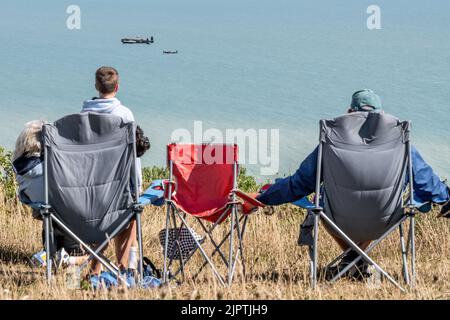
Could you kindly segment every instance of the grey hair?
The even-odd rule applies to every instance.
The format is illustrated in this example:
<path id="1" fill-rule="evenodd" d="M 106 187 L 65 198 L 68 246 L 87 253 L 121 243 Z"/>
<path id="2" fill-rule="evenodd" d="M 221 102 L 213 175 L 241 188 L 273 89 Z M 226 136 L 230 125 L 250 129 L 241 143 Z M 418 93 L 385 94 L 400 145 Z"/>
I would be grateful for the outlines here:
<path id="1" fill-rule="evenodd" d="M 25 124 L 25 127 L 20 134 L 16 141 L 15 148 L 13 156 L 13 161 L 22 156 L 30 157 L 35 156 L 40 156 L 42 151 L 41 144 L 41 136 L 42 128 L 47 122 L 43 120 L 33 120 Z"/>

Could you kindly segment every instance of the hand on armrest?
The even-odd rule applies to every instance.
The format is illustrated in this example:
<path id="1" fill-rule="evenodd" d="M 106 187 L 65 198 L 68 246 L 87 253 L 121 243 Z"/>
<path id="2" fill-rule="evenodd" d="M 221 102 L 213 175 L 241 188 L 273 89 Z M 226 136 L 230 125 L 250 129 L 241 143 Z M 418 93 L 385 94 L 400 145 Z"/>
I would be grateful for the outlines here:
<path id="1" fill-rule="evenodd" d="M 263 207 L 266 206 L 255 198 L 258 196 L 258 193 L 251 193 L 247 194 L 239 190 L 235 190 L 236 196 L 237 196 L 243 200 L 242 207 L 242 212 L 245 214 L 249 214 L 253 212 L 259 207 Z"/>

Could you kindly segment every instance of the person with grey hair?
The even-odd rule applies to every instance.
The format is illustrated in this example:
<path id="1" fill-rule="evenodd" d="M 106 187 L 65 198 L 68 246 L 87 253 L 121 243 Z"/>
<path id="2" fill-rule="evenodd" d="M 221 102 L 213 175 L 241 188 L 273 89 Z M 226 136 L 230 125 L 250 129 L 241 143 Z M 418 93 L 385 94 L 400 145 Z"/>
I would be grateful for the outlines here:
<path id="1" fill-rule="evenodd" d="M 29 205 L 36 203 L 44 203 L 44 195 L 43 164 L 43 158 L 41 144 L 41 134 L 42 128 L 45 123 L 43 120 L 34 120 L 25 124 L 25 127 L 20 134 L 16 141 L 15 149 L 13 155 L 13 167 L 18 185 L 19 186 L 18 193 L 19 198 L 22 203 Z M 33 218 L 39 218 L 39 211 L 34 209 L 33 212 Z"/>
<path id="2" fill-rule="evenodd" d="M 32 208 L 32 214 L 35 219 L 42 220 L 41 215 L 38 209 L 39 205 L 45 203 L 44 186 L 43 161 L 44 161 L 41 139 L 42 127 L 47 123 L 42 120 L 34 120 L 25 124 L 24 128 L 21 132 L 16 141 L 15 149 L 13 153 L 13 168 L 18 186 L 18 197 L 21 202 Z M 68 263 L 70 258 L 76 264 L 82 263 L 87 256 L 78 243 L 70 237 L 66 236 L 56 225 L 53 226 L 54 242 L 51 249 L 52 255 L 56 252 L 56 259 L 58 266 L 62 263 Z M 136 133 L 136 142 L 138 155 L 139 159 L 144 153 L 150 149 L 150 143 L 148 137 L 145 136 L 143 130 L 138 126 Z M 126 236 L 119 236 L 116 242 L 120 249 L 127 241 Z M 127 252 L 121 252 L 117 255 L 127 255 Z M 93 268 L 99 267 L 95 262 Z M 73 254 L 75 257 L 68 256 Z"/>
<path id="3" fill-rule="evenodd" d="M 31 207 L 33 219 L 42 220 L 38 206 L 45 203 L 43 165 L 43 156 L 41 138 L 42 127 L 46 124 L 46 121 L 40 120 L 34 120 L 26 123 L 24 128 L 21 132 L 16 141 L 15 149 L 13 153 L 13 168 L 18 186 L 18 197 L 21 202 Z M 57 253 L 57 262 L 63 263 L 62 257 L 69 257 L 62 248 L 73 254 L 80 255 L 84 255 L 79 246 L 74 240 L 69 237 L 64 236 L 58 228 L 54 227 L 53 229 L 55 241 L 52 246 L 52 252 Z"/>

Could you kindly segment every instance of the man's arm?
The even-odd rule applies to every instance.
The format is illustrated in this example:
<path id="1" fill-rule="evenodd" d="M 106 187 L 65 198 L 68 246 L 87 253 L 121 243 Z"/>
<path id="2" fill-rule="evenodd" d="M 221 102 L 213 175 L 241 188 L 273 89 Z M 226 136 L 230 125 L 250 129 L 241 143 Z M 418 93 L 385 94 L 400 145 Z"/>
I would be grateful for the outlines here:
<path id="1" fill-rule="evenodd" d="M 141 159 L 137 157 L 134 166 L 136 171 L 138 183 L 137 190 L 136 195 L 137 193 L 137 198 L 143 191 L 143 181 L 141 163 Z M 130 178 L 131 182 L 130 180 L 131 192 L 134 193 L 135 193 L 136 188 L 135 187 L 135 177 L 132 175 Z"/>
<path id="2" fill-rule="evenodd" d="M 143 184 L 142 169 L 141 160 L 140 158 L 136 158 L 136 167 L 138 178 L 138 194 L 142 193 L 143 191 Z"/>
<path id="3" fill-rule="evenodd" d="M 445 183 L 441 181 L 439 177 L 434 173 L 432 168 L 427 164 L 414 146 L 412 146 L 411 153 L 413 172 L 414 199 L 418 202 L 422 203 L 430 201 L 434 203 L 441 204 L 447 202 L 449 199 L 449 193 L 448 188 Z M 407 183 L 409 180 L 409 176 L 407 176 Z"/>
<path id="4" fill-rule="evenodd" d="M 302 198 L 310 194 L 315 191 L 316 172 L 318 149 L 317 146 L 314 151 L 302 162 L 298 170 L 291 176 L 278 180 L 267 190 L 256 199 L 267 205 L 280 205 L 280 204 L 293 202 Z"/>

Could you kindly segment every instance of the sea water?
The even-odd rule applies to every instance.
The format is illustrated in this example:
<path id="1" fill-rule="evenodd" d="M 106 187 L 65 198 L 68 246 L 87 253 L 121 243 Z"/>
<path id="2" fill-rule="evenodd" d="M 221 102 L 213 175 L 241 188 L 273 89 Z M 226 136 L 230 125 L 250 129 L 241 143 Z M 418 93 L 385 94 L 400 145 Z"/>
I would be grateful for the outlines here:
<path id="1" fill-rule="evenodd" d="M 194 121 L 201 120 L 204 128 L 280 129 L 278 177 L 292 173 L 317 144 L 319 119 L 337 116 L 347 111 L 353 91 L 369 87 L 380 94 L 385 111 L 413 122 L 412 142 L 441 177 L 450 177 L 450 145 L 448 141 L 450 113 L 450 2 L 446 0 L 423 1 L 351 0 L 342 1 L 258 0 L 236 0 L 218 1 L 196 0 L 60 1 L 1 0 L 0 8 L 0 145 L 12 150 L 16 138 L 26 121 L 37 119 L 55 120 L 67 114 L 79 112 L 83 101 L 96 95 L 93 75 L 97 67 L 110 64 L 120 70 L 121 82 L 118 98 L 133 111 L 137 121 L 151 139 L 152 149 L 143 159 L 144 165 L 165 165 L 165 147 L 175 129 L 184 128 L 192 131 Z M 77 5 L 81 11 L 81 29 L 67 29 L 67 7 Z M 368 7 L 373 3 L 380 8 L 381 30 L 367 29 Z M 156 39 L 153 45 L 123 45 L 119 39 L 139 35 Z M 178 50 L 178 55 L 163 55 L 163 50 Z M 257 166 L 250 166 L 250 172 L 258 174 Z"/>

